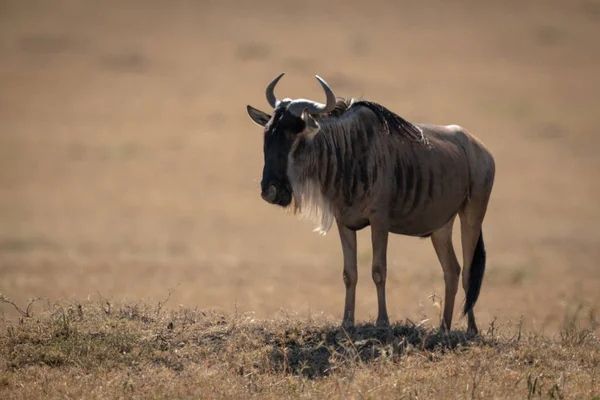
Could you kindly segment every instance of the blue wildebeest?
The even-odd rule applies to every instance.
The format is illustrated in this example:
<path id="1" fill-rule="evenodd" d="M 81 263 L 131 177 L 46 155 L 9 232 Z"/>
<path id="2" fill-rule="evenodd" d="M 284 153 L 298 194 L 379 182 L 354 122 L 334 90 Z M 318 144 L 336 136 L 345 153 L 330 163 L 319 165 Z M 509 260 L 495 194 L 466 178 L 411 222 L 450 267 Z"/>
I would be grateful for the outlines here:
<path id="1" fill-rule="evenodd" d="M 277 99 L 273 89 L 284 74 L 280 74 L 266 88 L 266 98 L 274 110 L 271 115 L 249 106 L 247 110 L 253 121 L 264 128 L 264 166 L 261 184 L 262 198 L 269 203 L 292 209 L 320 224 L 316 230 L 325 234 L 336 221 L 341 240 L 344 266 L 343 275 L 346 290 L 343 326 L 350 327 L 354 325 L 357 276 L 357 247 L 356 232 L 370 225 L 373 251 L 372 278 L 376 286 L 378 301 L 377 326 L 389 325 L 385 294 L 388 233 L 430 238 L 444 273 L 445 293 L 442 329 L 450 329 L 461 269 L 453 249 L 452 232 L 455 216 L 460 216 L 463 254 L 462 284 L 466 294 L 464 312 L 468 317 L 468 332 L 477 332 L 473 308 L 479 295 L 484 273 L 486 256 L 481 228 L 494 182 L 495 164 L 493 157 L 481 142 L 458 125 L 445 126 L 410 123 L 376 102 L 337 99 L 326 82 L 316 76 L 326 95 L 326 104 L 303 99 Z"/>

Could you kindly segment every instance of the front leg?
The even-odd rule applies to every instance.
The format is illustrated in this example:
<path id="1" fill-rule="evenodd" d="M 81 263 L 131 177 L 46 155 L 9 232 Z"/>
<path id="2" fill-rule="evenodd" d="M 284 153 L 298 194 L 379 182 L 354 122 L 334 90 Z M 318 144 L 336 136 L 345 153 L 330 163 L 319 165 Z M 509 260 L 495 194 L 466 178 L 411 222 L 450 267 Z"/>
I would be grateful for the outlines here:
<path id="1" fill-rule="evenodd" d="M 357 247 L 356 232 L 351 230 L 344 226 L 336 220 L 341 241 L 343 254 L 344 271 L 343 272 L 343 279 L 346 289 L 344 313 L 342 326 L 345 328 L 349 328 L 354 326 L 355 303 L 355 297 L 358 274 L 357 273 Z"/>
<path id="2" fill-rule="evenodd" d="M 373 257 L 372 264 L 372 277 L 376 286 L 378 302 L 378 316 L 376 322 L 376 326 L 389 326 L 389 321 L 386 304 L 385 289 L 387 270 L 387 249 L 389 230 L 387 224 L 383 223 L 375 223 L 371 223 Z"/>

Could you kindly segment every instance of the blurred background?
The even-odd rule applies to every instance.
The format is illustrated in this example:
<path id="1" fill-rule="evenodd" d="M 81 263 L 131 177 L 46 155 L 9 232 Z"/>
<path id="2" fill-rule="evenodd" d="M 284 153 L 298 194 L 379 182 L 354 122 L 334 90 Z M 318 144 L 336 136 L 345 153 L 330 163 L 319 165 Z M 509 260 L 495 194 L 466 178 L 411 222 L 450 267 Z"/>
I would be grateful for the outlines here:
<path id="1" fill-rule="evenodd" d="M 336 229 L 324 237 L 312 232 L 312 225 L 262 201 L 258 190 L 262 169 L 262 131 L 247 117 L 246 104 L 270 111 L 264 95 L 265 86 L 281 71 L 288 73 L 275 90 L 279 97 L 324 98 L 314 74 L 324 77 L 338 96 L 361 97 L 381 103 L 413 123 L 460 124 L 480 138 L 494 154 L 497 164 L 496 182 L 484 227 L 488 256 L 487 274 L 476 310 L 482 328 L 496 316 L 501 321 L 523 321 L 534 329 L 550 329 L 562 321 L 566 307 L 597 307 L 600 299 L 600 182 L 600 51 L 600 0 L 461 1 L 182 1 L 0 0 L 0 291 L 20 303 L 31 297 L 46 296 L 52 301 L 106 298 L 114 301 L 163 300 L 174 287 L 169 305 L 254 313 L 264 319 L 283 313 L 341 318 L 344 298 L 341 251 Z M 443 274 L 429 240 L 395 236 L 389 241 L 388 306 L 392 320 L 431 318 L 436 325 L 438 312 L 429 296 L 443 294 Z M 359 274 L 357 322 L 376 318 L 376 293 L 370 275 L 370 229 L 359 234 Z M 465 297 L 459 291 L 457 312 Z M 454 321 L 464 327 L 465 318 Z"/>

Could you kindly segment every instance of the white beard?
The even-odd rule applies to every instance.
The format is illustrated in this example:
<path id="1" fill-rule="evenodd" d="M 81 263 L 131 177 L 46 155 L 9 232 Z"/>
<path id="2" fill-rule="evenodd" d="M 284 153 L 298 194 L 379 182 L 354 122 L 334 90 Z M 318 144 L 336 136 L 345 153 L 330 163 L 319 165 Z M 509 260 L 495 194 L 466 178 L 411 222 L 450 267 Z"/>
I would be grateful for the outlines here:
<path id="1" fill-rule="evenodd" d="M 334 215 L 332 207 L 322 194 L 318 183 L 311 179 L 307 179 L 301 182 L 296 179 L 290 178 L 290 183 L 292 187 L 294 203 L 293 208 L 294 213 L 299 214 L 300 218 L 309 220 L 318 225 L 313 231 L 318 233 L 324 236 L 330 229 L 334 220 Z"/>

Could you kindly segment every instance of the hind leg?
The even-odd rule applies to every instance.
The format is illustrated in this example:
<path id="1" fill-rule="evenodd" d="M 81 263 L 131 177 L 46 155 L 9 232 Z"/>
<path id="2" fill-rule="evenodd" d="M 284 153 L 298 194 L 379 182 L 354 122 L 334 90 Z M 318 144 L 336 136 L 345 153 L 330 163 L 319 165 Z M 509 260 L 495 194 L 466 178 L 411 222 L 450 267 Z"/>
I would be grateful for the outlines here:
<path id="1" fill-rule="evenodd" d="M 480 225 L 476 224 L 470 224 L 466 219 L 461 217 L 461 238 L 463 253 L 463 260 L 462 283 L 465 295 L 468 295 L 469 289 L 471 267 L 477 241 L 481 230 Z M 477 334 L 478 330 L 476 323 L 473 308 L 471 307 L 466 311 L 468 320 L 468 332 Z"/>
<path id="2" fill-rule="evenodd" d="M 469 199 L 459 214 L 461 222 L 461 238 L 463 254 L 463 260 L 462 283 L 467 299 L 464 310 L 468 318 L 468 332 L 477 334 L 478 330 L 476 323 L 473 308 L 479 294 L 485 268 L 485 250 L 482 236 L 481 229 L 487 206 L 488 199 L 487 196 L 478 200 L 474 198 Z"/>
<path id="3" fill-rule="evenodd" d="M 461 269 L 455 254 L 452 242 L 452 234 L 455 217 L 453 217 L 445 226 L 432 234 L 431 239 L 439 261 L 442 267 L 444 275 L 445 287 L 444 305 L 443 318 L 440 329 L 443 330 L 450 330 L 452 319 L 456 293 L 457 293 L 460 274 Z"/>

